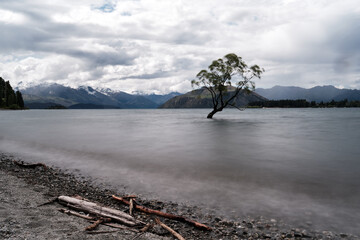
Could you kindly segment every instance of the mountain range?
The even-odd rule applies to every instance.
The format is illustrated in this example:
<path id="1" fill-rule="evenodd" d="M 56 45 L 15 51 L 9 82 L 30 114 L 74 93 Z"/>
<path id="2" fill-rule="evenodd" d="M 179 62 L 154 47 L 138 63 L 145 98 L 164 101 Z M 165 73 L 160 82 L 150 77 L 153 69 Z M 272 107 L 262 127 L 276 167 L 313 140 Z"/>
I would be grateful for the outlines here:
<path id="1" fill-rule="evenodd" d="M 210 94 L 206 88 L 201 88 L 189 92 L 185 94 L 173 97 L 159 107 L 161 108 L 212 108 L 212 99 Z M 235 105 L 239 107 L 245 107 L 249 102 L 266 101 L 267 99 L 254 92 L 249 93 L 249 94 L 242 90 L 235 100 Z M 233 87 L 229 87 L 227 94 L 230 95 L 236 89 Z M 226 99 L 226 94 L 225 97 Z"/>
<path id="2" fill-rule="evenodd" d="M 333 100 L 337 101 L 341 101 L 346 99 L 349 101 L 360 101 L 360 90 L 342 89 L 334 88 L 336 87 L 329 85 L 331 86 L 318 86 L 308 89 L 303 88 L 299 87 L 289 86 L 275 86 L 269 89 L 265 89 L 261 88 L 256 89 L 255 92 L 264 97 L 270 100 L 291 100 L 304 99 L 310 102 L 312 101 L 319 102 L 323 101 L 324 102 L 328 102 Z"/>
<path id="3" fill-rule="evenodd" d="M 92 109 L 107 108 L 156 108 L 169 99 L 180 94 L 181 93 L 174 92 L 164 95 L 158 95 L 154 94 L 146 95 L 134 95 L 119 91 L 113 91 L 110 89 L 95 89 L 88 86 L 84 86 L 77 88 L 77 89 L 56 84 L 52 84 L 50 85 L 39 85 L 22 90 L 25 106 L 29 108 L 47 108 L 56 105 L 62 105 L 68 108 L 73 108 L 77 109 L 82 108 Z"/>
<path id="4" fill-rule="evenodd" d="M 21 90 L 26 107 L 31 108 L 49 108 L 55 106 L 61 105 L 71 109 L 106 109 L 133 108 L 133 109 L 142 108 L 211 108 L 212 104 L 210 94 L 203 88 L 194 90 L 184 94 L 174 92 L 163 95 L 149 94 L 151 95 L 141 94 L 130 94 L 119 91 L 114 91 L 110 89 L 97 89 L 87 86 L 83 86 L 76 89 L 57 84 L 50 85 L 40 85 Z M 248 94 L 242 93 L 236 100 L 237 106 L 246 106 L 249 102 L 253 102 L 271 100 L 281 100 L 286 99 L 291 100 L 304 99 L 308 101 L 324 102 L 328 102 L 332 100 L 339 101 L 346 99 L 349 101 L 360 101 L 360 90 L 342 89 L 335 88 L 334 86 L 318 86 L 308 89 L 290 86 L 276 86 L 269 89 L 258 88 L 255 92 Z"/>

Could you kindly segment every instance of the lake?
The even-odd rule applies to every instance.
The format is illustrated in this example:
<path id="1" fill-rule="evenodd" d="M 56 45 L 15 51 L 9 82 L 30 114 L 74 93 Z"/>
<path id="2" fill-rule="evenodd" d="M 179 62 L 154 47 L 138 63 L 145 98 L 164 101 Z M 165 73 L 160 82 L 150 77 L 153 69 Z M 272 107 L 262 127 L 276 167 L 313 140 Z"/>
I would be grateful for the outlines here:
<path id="1" fill-rule="evenodd" d="M 262 215 L 271 218 L 280 219 L 298 226 L 310 225 L 318 230 L 331 230 L 360 234 L 360 109 L 249 109 L 242 111 L 232 109 L 216 114 L 213 120 L 205 119 L 209 109 L 157 109 L 155 110 L 52 110 L 0 111 L 0 151 L 11 153 L 28 161 L 39 162 L 79 172 L 84 175 L 91 176 L 95 181 L 109 184 L 113 188 L 125 189 L 130 193 L 142 194 L 151 198 L 194 204 L 231 218 Z"/>

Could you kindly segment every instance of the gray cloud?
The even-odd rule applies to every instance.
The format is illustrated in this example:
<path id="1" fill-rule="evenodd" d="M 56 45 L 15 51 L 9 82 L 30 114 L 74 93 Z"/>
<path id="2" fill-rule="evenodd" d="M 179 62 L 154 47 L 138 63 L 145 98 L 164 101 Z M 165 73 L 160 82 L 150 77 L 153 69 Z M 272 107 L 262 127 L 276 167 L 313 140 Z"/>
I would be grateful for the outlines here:
<path id="1" fill-rule="evenodd" d="M 240 55 L 250 64 L 256 63 L 268 70 L 262 80 L 257 83 L 258 87 L 270 87 L 274 85 L 294 85 L 308 87 L 325 84 L 335 84 L 360 88 L 359 80 L 360 74 L 360 20 L 356 8 L 357 4 L 356 0 L 332 1 L 313 3 L 298 1 L 289 2 L 277 1 L 247 1 L 225 0 L 225 2 L 200 0 L 196 2 L 184 1 L 170 4 L 160 1 L 71 1 L 64 0 L 60 2 L 49 4 L 39 0 L 21 0 L 17 1 L 1 0 L 0 11 L 3 15 L 0 21 L 0 74 L 9 78 L 15 83 L 32 84 L 42 81 L 56 81 L 73 86 L 90 84 L 105 88 L 109 86 L 126 91 L 133 91 L 138 88 L 145 92 L 142 80 L 146 80 L 149 89 L 163 92 L 176 90 L 184 92 L 192 88 L 184 83 L 194 78 L 197 72 L 206 67 L 214 60 L 230 52 L 234 52 Z"/>
<path id="2" fill-rule="evenodd" d="M 172 72 L 166 71 L 168 72 L 159 71 L 161 72 L 157 72 L 149 74 L 135 75 L 123 77 L 120 79 L 152 79 L 168 77 L 172 75 L 174 73 Z"/>

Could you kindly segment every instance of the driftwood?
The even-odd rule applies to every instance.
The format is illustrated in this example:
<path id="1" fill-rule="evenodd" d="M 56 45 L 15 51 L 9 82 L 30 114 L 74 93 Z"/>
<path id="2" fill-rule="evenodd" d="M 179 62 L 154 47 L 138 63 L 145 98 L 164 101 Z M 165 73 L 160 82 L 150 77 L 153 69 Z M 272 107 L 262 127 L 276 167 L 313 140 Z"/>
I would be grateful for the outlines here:
<path id="1" fill-rule="evenodd" d="M 141 229 L 140 228 L 140 232 L 146 232 L 147 231 L 155 225 L 153 224 L 149 223 Z"/>
<path id="2" fill-rule="evenodd" d="M 93 217 L 87 216 L 73 211 L 61 208 L 62 209 L 58 209 L 59 211 L 64 213 L 70 215 L 76 216 L 84 219 L 89 220 L 93 222 L 97 222 L 94 220 L 97 218 Z M 123 226 L 115 223 L 110 223 L 104 222 L 101 224 L 114 228 L 121 229 L 130 231 L 138 233 L 139 231 L 139 230 Z M 146 227 L 145 225 L 144 229 Z"/>
<path id="3" fill-rule="evenodd" d="M 171 219 L 188 223 L 200 229 L 212 231 L 211 230 L 213 229 L 203 224 L 190 219 L 186 218 L 185 217 L 171 214 L 162 212 L 160 211 L 147 208 L 146 207 L 135 204 L 134 208 L 143 212 L 156 215 L 167 218 Z M 114 195 L 112 197 L 117 200 L 120 201 L 125 204 L 130 205 L 130 202 L 121 197 L 118 197 Z"/>
<path id="4" fill-rule="evenodd" d="M 87 216 L 73 211 L 61 208 L 62 209 L 58 209 L 59 211 L 69 215 L 72 215 L 82 218 L 89 220 L 95 220 L 95 218 L 93 217 Z"/>
<path id="5" fill-rule="evenodd" d="M 33 168 L 40 167 L 38 166 L 45 168 L 43 169 L 47 169 L 47 166 L 45 164 L 41 163 L 29 164 L 25 164 L 14 160 L 13 162 L 17 165 L 24 168 Z"/>
<path id="6" fill-rule="evenodd" d="M 130 198 L 129 213 L 132 217 L 133 215 L 134 202 L 133 198 Z"/>
<path id="7" fill-rule="evenodd" d="M 115 231 L 88 231 L 85 233 L 90 234 L 94 234 L 92 235 L 99 234 L 104 234 L 111 233 L 120 232 L 117 230 L 113 230 Z"/>
<path id="8" fill-rule="evenodd" d="M 181 240 L 185 240 L 181 235 L 171 228 L 165 224 L 161 222 L 157 217 L 155 220 L 157 224 L 158 224 L 162 227 L 168 231 L 174 236 L 178 239 Z"/>
<path id="9" fill-rule="evenodd" d="M 109 222 L 112 220 L 109 218 L 101 218 L 97 220 L 92 224 L 85 228 L 85 231 L 90 231 L 94 230 L 101 224 L 105 222 Z"/>
<path id="10" fill-rule="evenodd" d="M 140 232 L 138 235 L 134 236 L 131 240 L 134 240 L 140 237 L 146 233 L 149 229 L 154 227 L 154 224 L 150 223 L 149 222 L 146 226 L 141 229 L 140 229 L 139 233 Z"/>
<path id="11" fill-rule="evenodd" d="M 59 203 L 60 203 L 65 205 L 91 214 L 94 215 L 105 218 L 110 218 L 113 220 L 129 226 L 135 226 L 141 223 L 140 221 L 135 220 L 135 218 L 124 212 L 119 210 L 101 206 L 95 203 L 84 200 L 80 200 L 76 198 L 65 196 L 60 196 L 58 197 Z"/>

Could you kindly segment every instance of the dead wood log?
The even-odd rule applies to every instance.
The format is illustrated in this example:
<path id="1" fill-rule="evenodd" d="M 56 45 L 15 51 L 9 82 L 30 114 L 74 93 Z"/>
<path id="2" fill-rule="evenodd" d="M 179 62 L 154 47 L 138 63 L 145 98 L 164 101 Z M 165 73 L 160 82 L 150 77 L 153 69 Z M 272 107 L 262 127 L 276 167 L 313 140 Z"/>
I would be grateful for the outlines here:
<path id="1" fill-rule="evenodd" d="M 13 160 L 14 163 L 19 166 L 25 168 L 35 168 L 40 166 L 44 168 L 46 171 L 47 167 L 45 164 L 41 163 L 30 164 L 26 164 L 19 162 L 15 160 Z"/>
<path id="2" fill-rule="evenodd" d="M 133 226 L 137 225 L 142 222 L 135 220 L 135 218 L 124 212 L 119 210 L 101 206 L 95 203 L 66 196 L 60 196 L 58 197 L 59 203 L 64 204 L 71 207 L 75 207 L 76 209 L 81 210 L 100 217 L 106 218 L 110 218 L 121 223 L 129 226 Z"/>
<path id="3" fill-rule="evenodd" d="M 155 218 L 156 223 L 160 225 L 162 227 L 168 231 L 174 236 L 178 239 L 181 240 L 185 240 L 181 235 L 171 228 L 165 224 L 160 221 L 159 218 Z"/>
<path id="4" fill-rule="evenodd" d="M 174 215 L 169 213 L 165 213 L 160 211 L 147 208 L 146 207 L 135 204 L 135 209 L 137 209 L 143 212 L 156 215 L 167 218 L 179 221 L 188 223 L 200 229 L 211 231 L 213 229 L 210 227 L 206 226 L 206 225 L 187 218 L 186 218 L 182 216 Z M 117 200 L 120 201 L 125 204 L 130 205 L 130 202 L 121 197 L 118 197 L 114 195 L 112 197 Z"/>
<path id="5" fill-rule="evenodd" d="M 97 218 L 93 217 L 87 216 L 73 211 L 65 209 L 61 208 L 63 209 L 57 209 L 61 212 L 65 213 L 69 215 L 72 215 L 95 222 L 95 219 Z M 114 228 L 126 230 L 138 233 L 139 231 L 136 229 L 131 228 L 121 225 L 114 223 L 105 223 L 105 222 L 101 224 Z"/>

